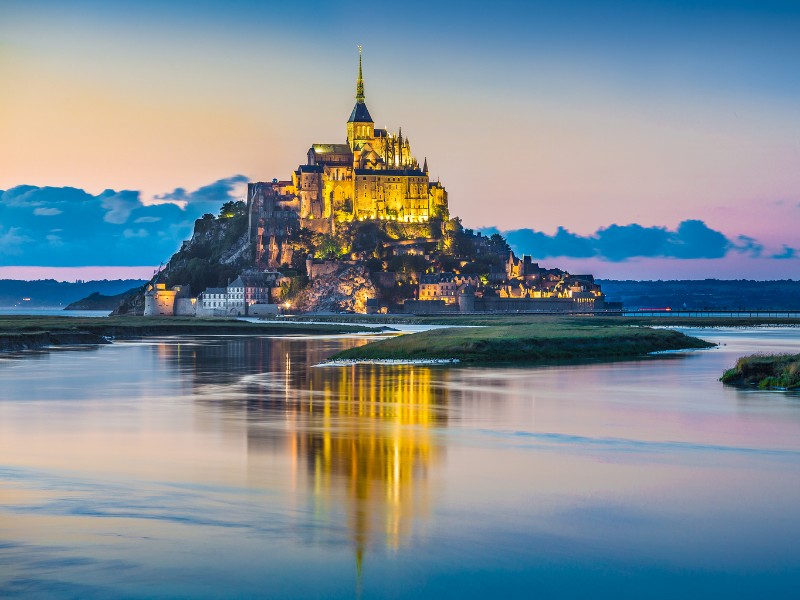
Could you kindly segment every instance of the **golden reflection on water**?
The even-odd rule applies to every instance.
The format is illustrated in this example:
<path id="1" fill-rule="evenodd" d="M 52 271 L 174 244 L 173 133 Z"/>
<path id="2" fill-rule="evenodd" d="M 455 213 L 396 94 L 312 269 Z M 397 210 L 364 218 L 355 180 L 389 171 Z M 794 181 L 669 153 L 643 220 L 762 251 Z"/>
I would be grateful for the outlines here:
<path id="1" fill-rule="evenodd" d="M 437 440 L 435 429 L 447 425 L 447 387 L 438 382 L 446 372 L 427 367 L 364 365 L 345 367 L 312 367 L 332 353 L 331 348 L 284 339 L 272 339 L 267 346 L 260 340 L 241 339 L 211 346 L 202 345 L 189 348 L 166 344 L 157 347 L 160 357 L 191 366 L 195 375 L 196 395 L 202 400 L 220 405 L 219 392 L 240 384 L 240 395 L 232 399 L 246 408 L 248 452 L 255 467 L 266 468 L 276 454 L 287 453 L 291 463 L 291 489 L 304 485 L 314 501 L 315 517 L 331 522 L 344 512 L 360 571 L 364 553 L 372 541 L 383 541 L 389 550 L 396 550 L 413 535 L 414 524 L 429 514 L 428 470 L 444 452 Z M 338 345 L 351 346 L 359 340 L 335 340 Z"/>
<path id="2" fill-rule="evenodd" d="M 443 424 L 443 398 L 432 391 L 430 369 L 411 367 L 386 368 L 372 365 L 338 369 L 317 369 L 309 377 L 309 392 L 321 388 L 321 396 L 309 395 L 310 401 L 297 403 L 293 408 L 307 418 L 309 426 L 294 431 L 293 448 L 301 462 L 305 458 L 311 472 L 315 495 L 320 498 L 332 498 L 344 493 L 348 503 L 348 518 L 359 561 L 373 531 L 382 531 L 388 547 L 396 549 L 409 534 L 414 517 L 428 512 L 427 470 L 437 456 L 438 449 L 431 427 Z"/>

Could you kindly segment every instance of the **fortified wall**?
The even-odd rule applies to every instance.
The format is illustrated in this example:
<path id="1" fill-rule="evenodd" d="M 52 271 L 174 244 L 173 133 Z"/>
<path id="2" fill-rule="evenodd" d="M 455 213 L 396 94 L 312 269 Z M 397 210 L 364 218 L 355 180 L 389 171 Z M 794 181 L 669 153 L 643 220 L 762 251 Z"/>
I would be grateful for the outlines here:
<path id="1" fill-rule="evenodd" d="M 496 297 L 478 298 L 468 295 L 459 295 L 456 303 L 448 303 L 442 300 L 407 300 L 403 305 L 403 312 L 410 314 L 465 313 L 506 313 L 529 312 L 575 312 L 601 310 L 605 309 L 605 302 L 601 299 L 589 303 L 580 299 L 534 298 L 504 298 Z"/>
<path id="2" fill-rule="evenodd" d="M 178 285 L 168 290 L 165 283 L 152 283 L 147 286 L 144 297 L 144 316 L 196 316 L 196 298 L 191 298 L 191 287 Z"/>

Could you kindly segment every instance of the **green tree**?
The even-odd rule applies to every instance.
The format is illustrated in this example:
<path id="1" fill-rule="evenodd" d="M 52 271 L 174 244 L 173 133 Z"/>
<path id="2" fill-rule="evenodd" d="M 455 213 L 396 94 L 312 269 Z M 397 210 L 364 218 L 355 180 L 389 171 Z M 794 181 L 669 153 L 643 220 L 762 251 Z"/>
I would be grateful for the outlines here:
<path id="1" fill-rule="evenodd" d="M 502 256 L 507 257 L 510 251 L 510 247 L 504 237 L 498 233 L 496 233 L 491 235 L 489 239 L 491 247 L 493 252 Z"/>
<path id="2" fill-rule="evenodd" d="M 228 201 L 223 204 L 219 214 L 220 218 L 230 218 L 246 214 L 246 204 L 242 201 Z"/>

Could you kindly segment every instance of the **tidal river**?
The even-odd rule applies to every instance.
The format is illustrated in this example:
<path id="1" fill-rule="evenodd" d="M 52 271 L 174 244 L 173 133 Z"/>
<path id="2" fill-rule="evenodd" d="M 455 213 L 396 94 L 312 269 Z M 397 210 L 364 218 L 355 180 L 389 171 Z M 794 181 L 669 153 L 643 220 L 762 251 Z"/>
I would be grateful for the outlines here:
<path id="1" fill-rule="evenodd" d="M 721 345 L 718 349 L 606 364 L 513 368 L 389 366 L 313 367 L 338 349 L 365 342 L 363 337 L 260 338 L 256 337 L 167 338 L 99 347 L 0 356 L 0 597 L 63 598 L 387 597 L 648 598 L 796 598 L 800 587 L 800 395 L 723 388 L 717 377 L 740 355 L 756 351 L 800 351 L 800 329 L 766 328 L 694 332 Z"/>

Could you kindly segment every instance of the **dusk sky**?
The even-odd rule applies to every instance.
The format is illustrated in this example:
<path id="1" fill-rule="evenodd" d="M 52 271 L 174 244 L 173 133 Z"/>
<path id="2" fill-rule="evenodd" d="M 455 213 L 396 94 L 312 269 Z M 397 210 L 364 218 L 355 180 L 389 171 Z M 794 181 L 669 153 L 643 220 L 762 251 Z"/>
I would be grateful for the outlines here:
<path id="1" fill-rule="evenodd" d="M 363 44 L 366 102 L 377 126 L 402 127 L 420 161 L 427 156 L 433 178 L 440 177 L 449 192 L 450 209 L 467 227 L 504 232 L 517 252 L 532 254 L 542 265 L 615 278 L 800 278 L 800 1 L 434 2 L 421 3 L 141 1 L 128 3 L 80 1 L 0 1 L 0 277 L 148 275 L 190 235 L 193 220 L 228 198 L 242 197 L 245 182 L 289 177 L 313 142 L 344 142 L 346 121 L 353 106 L 358 44 Z"/>

